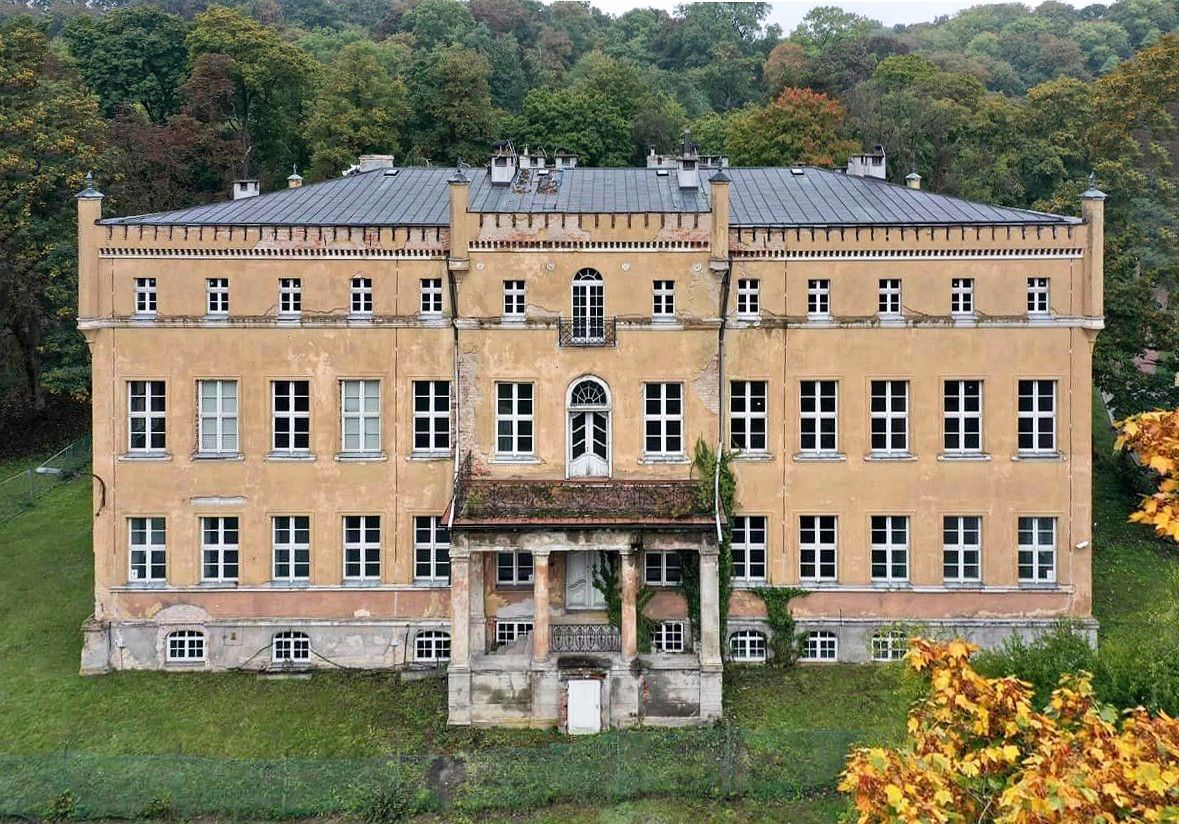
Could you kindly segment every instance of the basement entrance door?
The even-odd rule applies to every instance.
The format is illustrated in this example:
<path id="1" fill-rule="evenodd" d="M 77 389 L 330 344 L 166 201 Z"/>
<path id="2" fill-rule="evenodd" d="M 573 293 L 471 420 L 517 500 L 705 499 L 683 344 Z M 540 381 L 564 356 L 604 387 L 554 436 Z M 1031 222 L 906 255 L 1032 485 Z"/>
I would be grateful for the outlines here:
<path id="1" fill-rule="evenodd" d="M 570 734 L 593 734 L 601 731 L 601 681 L 594 679 L 573 679 L 568 681 L 567 694 L 567 729 Z"/>

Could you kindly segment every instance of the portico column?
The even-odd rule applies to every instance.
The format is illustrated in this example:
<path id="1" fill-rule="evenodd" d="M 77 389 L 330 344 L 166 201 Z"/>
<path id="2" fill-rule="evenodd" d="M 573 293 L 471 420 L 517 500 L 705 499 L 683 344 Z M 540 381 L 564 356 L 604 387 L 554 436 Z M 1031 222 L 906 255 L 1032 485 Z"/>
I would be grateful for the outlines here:
<path id="1" fill-rule="evenodd" d="M 448 669 L 448 703 L 450 724 L 470 725 L 471 721 L 470 688 L 470 647 L 469 642 L 470 620 L 470 552 L 464 537 L 456 537 L 450 554 L 451 570 L 451 636 L 450 663 Z"/>
<path id="2" fill-rule="evenodd" d="M 534 662 L 546 662 L 549 656 L 550 638 L 550 625 L 549 614 L 550 610 L 549 581 L 549 551 L 533 550 L 533 595 L 534 609 L 532 639 L 532 653 Z"/>
<path id="3" fill-rule="evenodd" d="M 721 665 L 719 590 L 718 550 L 714 544 L 708 543 L 700 548 L 700 617 L 701 625 L 700 652 L 701 666 L 708 667 Z"/>
<path id="4" fill-rule="evenodd" d="M 634 658 L 638 651 L 636 598 L 637 592 L 637 554 L 632 546 L 620 551 L 621 559 L 621 651 L 624 658 Z"/>
<path id="5" fill-rule="evenodd" d="M 470 548 L 470 554 L 468 578 L 469 625 L 468 648 L 471 656 L 487 654 L 486 640 L 487 628 L 485 609 L 485 598 L 484 573 L 486 553 L 478 551 L 478 548 Z"/>

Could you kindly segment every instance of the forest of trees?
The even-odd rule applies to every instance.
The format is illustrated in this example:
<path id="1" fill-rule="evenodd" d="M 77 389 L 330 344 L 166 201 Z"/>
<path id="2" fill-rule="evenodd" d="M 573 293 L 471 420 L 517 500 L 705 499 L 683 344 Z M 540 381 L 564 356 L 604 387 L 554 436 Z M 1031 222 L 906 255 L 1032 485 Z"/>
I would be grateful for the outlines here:
<path id="1" fill-rule="evenodd" d="M 392 153 L 404 164 L 482 163 L 494 139 L 577 152 L 588 166 L 639 163 L 649 147 L 670 150 L 689 126 L 705 151 L 727 153 L 734 164 L 841 164 L 850 150 L 880 142 L 887 147 L 892 181 L 916 170 L 931 190 L 1004 204 L 1076 214 L 1090 171 L 1107 194 L 1107 326 L 1096 352 L 1098 379 L 1121 413 L 1179 403 L 1173 377 L 1179 365 L 1179 170 L 1179 142 L 1172 116 L 1179 112 L 1179 0 L 1127 0 L 1078 8 L 1051 0 L 1033 8 L 1016 3 L 980 6 L 927 23 L 889 28 L 834 7 L 815 7 L 790 34 L 766 23 L 769 7 L 761 3 L 694 3 L 668 12 L 642 7 L 614 17 L 574 0 L 231 0 L 218 6 L 199 0 L 36 1 L 0 7 L 0 431 L 64 397 L 85 400 L 88 372 L 84 343 L 74 328 L 74 193 L 91 167 L 113 213 L 158 211 L 226 197 L 231 179 L 257 175 L 265 190 L 281 184 L 296 166 L 309 182 L 339 175 L 360 153 Z M 1135 359 L 1157 351 L 1156 373 L 1142 371 Z"/>

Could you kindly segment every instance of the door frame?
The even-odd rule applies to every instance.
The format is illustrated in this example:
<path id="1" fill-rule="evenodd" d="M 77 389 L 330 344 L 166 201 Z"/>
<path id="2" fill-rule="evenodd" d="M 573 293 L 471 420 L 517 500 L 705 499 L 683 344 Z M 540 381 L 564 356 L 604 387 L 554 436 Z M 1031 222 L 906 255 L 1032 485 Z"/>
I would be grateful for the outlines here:
<path id="1" fill-rule="evenodd" d="M 608 383 L 593 374 L 584 374 L 571 381 L 567 388 L 565 417 L 566 451 L 565 479 L 584 478 L 611 478 L 613 469 L 612 420 L 612 396 Z M 604 475 L 581 476 L 572 474 L 573 416 L 585 412 L 599 412 L 605 415 L 606 421 L 606 471 Z M 606 401 L 605 405 L 579 405 L 575 407 L 572 402 L 573 389 L 587 379 L 599 385 L 605 393 Z M 592 427 L 587 432 L 588 443 L 587 447 L 592 453 Z"/>

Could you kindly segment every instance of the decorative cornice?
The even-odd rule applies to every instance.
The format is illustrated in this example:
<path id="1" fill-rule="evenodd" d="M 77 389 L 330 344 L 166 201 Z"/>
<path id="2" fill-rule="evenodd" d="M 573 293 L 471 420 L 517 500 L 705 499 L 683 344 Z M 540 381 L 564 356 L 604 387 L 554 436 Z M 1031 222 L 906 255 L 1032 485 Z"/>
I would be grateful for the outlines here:
<path id="1" fill-rule="evenodd" d="M 864 259 L 883 260 L 915 259 L 938 260 L 960 259 L 979 260 L 1048 259 L 1081 259 L 1084 250 L 1079 247 L 1067 248 L 1024 248 L 983 250 L 979 249 L 864 249 L 854 250 L 842 249 L 810 250 L 734 249 L 731 256 L 736 260 L 860 260 Z"/>
<path id="2" fill-rule="evenodd" d="M 125 247 L 103 247 L 99 249 L 99 258 L 140 258 L 203 259 L 208 258 L 231 259 L 285 258 L 353 259 L 358 258 L 372 258 L 406 260 L 445 260 L 447 252 L 445 248 L 427 249 L 402 249 L 360 248 L 352 249 L 305 247 L 285 248 L 175 248 L 159 247 L 147 248 Z"/>
<path id="3" fill-rule="evenodd" d="M 603 241 L 581 240 L 560 241 L 520 240 L 476 240 L 469 243 L 469 251 L 496 252 L 536 252 L 567 251 L 612 252 L 652 251 L 661 252 L 699 252 L 709 250 L 709 241 L 670 241 Z"/>

